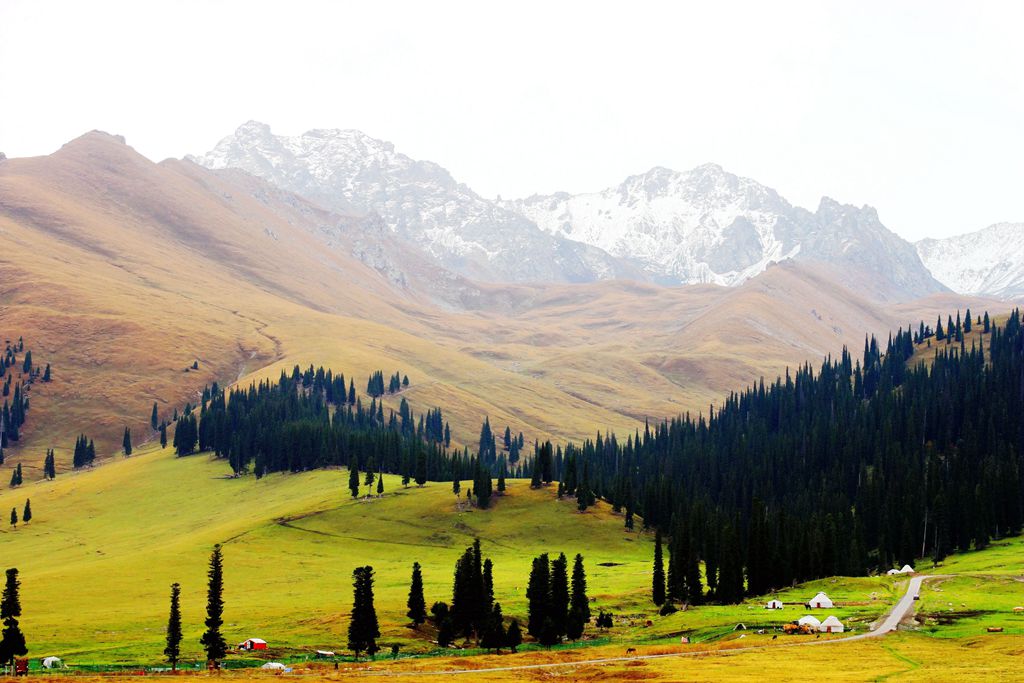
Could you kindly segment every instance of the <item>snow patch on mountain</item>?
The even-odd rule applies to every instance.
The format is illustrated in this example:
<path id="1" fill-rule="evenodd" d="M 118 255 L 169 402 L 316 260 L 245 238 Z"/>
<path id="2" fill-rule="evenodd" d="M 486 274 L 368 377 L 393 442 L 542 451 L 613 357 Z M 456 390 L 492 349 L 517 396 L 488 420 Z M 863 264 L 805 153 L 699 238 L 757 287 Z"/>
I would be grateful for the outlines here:
<path id="1" fill-rule="evenodd" d="M 986 295 L 1009 299 L 1024 296 L 1024 223 L 998 223 L 977 231 L 943 239 L 925 239 L 916 243 L 916 248 L 922 260 L 936 278 L 951 289 L 962 294 Z"/>

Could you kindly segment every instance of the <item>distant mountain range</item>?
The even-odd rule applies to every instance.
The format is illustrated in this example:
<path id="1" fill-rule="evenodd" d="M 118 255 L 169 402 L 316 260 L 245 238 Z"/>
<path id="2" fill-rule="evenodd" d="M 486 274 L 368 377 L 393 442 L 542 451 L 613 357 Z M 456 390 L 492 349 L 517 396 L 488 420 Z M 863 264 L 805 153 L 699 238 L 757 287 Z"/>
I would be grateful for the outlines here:
<path id="1" fill-rule="evenodd" d="M 581 282 L 622 278 L 670 284 L 709 283 L 733 287 L 761 273 L 772 264 L 788 259 L 825 264 L 850 286 L 882 300 L 901 301 L 951 289 L 957 292 L 1010 298 L 1024 294 L 1024 269 L 1018 245 L 1024 241 L 1023 224 L 1003 224 L 966 236 L 910 244 L 884 226 L 872 207 L 853 207 L 824 197 L 815 212 L 791 205 L 774 190 L 710 163 L 682 173 L 658 167 L 600 192 L 575 195 L 564 193 L 504 201 L 486 199 L 455 179 L 437 163 L 413 159 L 397 151 L 393 145 L 353 130 L 313 130 L 294 137 L 274 135 L 268 125 L 250 121 L 219 142 L 211 152 L 187 158 L 210 169 L 238 168 L 340 213 L 363 216 L 427 255 L 443 268 L 482 282 Z M 401 279 L 400 264 L 390 263 L 393 279 Z"/>
<path id="2" fill-rule="evenodd" d="M 1024 223 L 998 223 L 978 231 L 943 239 L 925 239 L 916 243 L 918 254 L 935 278 L 951 289 L 961 294 L 984 295 L 1005 299 L 1024 298 Z"/>

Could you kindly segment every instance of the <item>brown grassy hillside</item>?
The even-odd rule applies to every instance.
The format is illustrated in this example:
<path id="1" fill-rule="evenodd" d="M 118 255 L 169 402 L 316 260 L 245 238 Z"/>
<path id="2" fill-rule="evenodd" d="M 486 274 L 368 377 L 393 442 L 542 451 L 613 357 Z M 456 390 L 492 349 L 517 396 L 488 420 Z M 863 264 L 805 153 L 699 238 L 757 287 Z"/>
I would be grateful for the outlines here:
<path id="1" fill-rule="evenodd" d="M 416 411 L 442 404 L 458 441 L 473 444 L 485 413 L 501 429 L 507 424 L 531 438 L 587 436 L 599 429 L 631 430 L 645 419 L 704 409 L 728 391 L 850 345 L 859 349 L 865 331 L 881 333 L 912 320 L 930 319 L 963 301 L 952 295 L 888 309 L 850 290 L 832 273 L 806 265 L 780 264 L 740 288 L 658 286 L 617 281 L 582 285 L 480 285 L 449 274 L 420 257 L 414 246 L 397 243 L 366 217 L 337 215 L 239 172 L 211 172 L 182 160 L 153 164 L 113 136 L 94 131 L 47 157 L 0 161 L 0 329 L 9 337 L 23 335 L 39 363 L 52 363 L 54 382 L 34 389 L 25 439 L 8 460 L 36 468 L 46 447 L 54 447 L 65 464 L 75 435 L 83 430 L 97 439 L 100 455 L 116 453 L 124 425 L 132 427 L 137 442 L 153 436 L 146 425 L 153 400 L 166 413 L 192 399 L 207 382 L 274 375 L 294 364 L 321 363 L 355 376 L 357 388 L 374 369 L 407 371 L 413 385 L 406 394 Z M 199 370 L 185 371 L 197 359 Z"/>

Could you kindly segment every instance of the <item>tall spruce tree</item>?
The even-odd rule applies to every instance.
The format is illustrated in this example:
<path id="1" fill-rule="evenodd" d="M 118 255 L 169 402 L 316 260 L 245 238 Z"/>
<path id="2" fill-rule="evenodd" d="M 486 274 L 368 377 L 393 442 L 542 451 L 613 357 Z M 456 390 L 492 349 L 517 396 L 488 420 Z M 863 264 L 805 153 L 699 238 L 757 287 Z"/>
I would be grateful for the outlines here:
<path id="1" fill-rule="evenodd" d="M 19 626 L 19 618 L 22 613 L 20 602 L 20 582 L 18 578 L 18 569 L 9 567 L 6 571 L 6 581 L 0 601 L 0 621 L 3 625 L 2 638 L 0 638 L 0 663 L 9 666 L 13 666 L 15 657 L 24 656 L 28 651 L 25 637 Z"/>
<path id="2" fill-rule="evenodd" d="M 505 645 L 514 653 L 516 652 L 518 647 L 522 642 L 522 635 L 518 620 L 513 619 L 508 628 L 506 635 Z"/>
<path id="3" fill-rule="evenodd" d="M 356 568 L 353 573 L 353 606 L 348 631 L 348 648 L 352 650 L 357 660 L 361 652 L 365 652 L 371 656 L 379 649 L 375 640 L 380 636 L 379 626 L 374 604 L 373 583 L 373 569 L 370 565 Z"/>
<path id="4" fill-rule="evenodd" d="M 28 523 L 32 518 L 32 511 L 30 503 L 30 500 L 27 499 L 24 507 L 22 515 L 22 519 L 23 523 Z"/>
<path id="5" fill-rule="evenodd" d="M 157 402 L 154 402 L 152 408 L 150 420 L 151 429 L 156 430 L 158 427 L 158 407 Z"/>
<path id="6" fill-rule="evenodd" d="M 570 597 L 567 559 L 563 552 L 551 562 L 550 585 L 550 594 L 548 616 L 551 620 L 555 632 L 559 640 L 567 633 L 568 617 Z"/>
<path id="7" fill-rule="evenodd" d="M 171 665 L 172 671 L 176 671 L 177 664 L 180 658 L 182 637 L 182 625 L 180 607 L 180 584 L 175 582 L 171 586 L 169 615 L 166 630 L 166 645 L 163 653 Z"/>
<path id="8" fill-rule="evenodd" d="M 666 579 L 663 558 L 662 539 L 660 530 L 656 531 L 652 579 L 652 599 L 655 605 L 662 606 L 666 600 Z"/>
<path id="9" fill-rule="evenodd" d="M 407 601 L 407 617 L 410 618 L 414 628 L 425 622 L 427 616 L 424 596 L 423 591 L 423 582 L 422 578 L 421 567 L 418 562 L 414 562 L 412 570 L 409 593 Z"/>
<path id="10" fill-rule="evenodd" d="M 548 555 L 543 554 L 533 559 L 531 571 L 526 592 L 528 603 L 528 617 L 527 632 L 532 636 L 539 639 L 543 630 L 545 622 L 550 622 L 549 616 L 550 584 L 550 567 Z"/>
<path id="11" fill-rule="evenodd" d="M 571 582 L 571 595 L 566 634 L 570 640 L 577 641 L 582 635 L 586 625 L 589 621 L 591 616 L 583 558 L 581 554 L 576 554 L 574 561 Z"/>
<path id="12" fill-rule="evenodd" d="M 223 557 L 221 547 L 218 543 L 214 547 L 209 561 L 208 576 L 207 615 L 205 622 L 206 630 L 200 640 L 206 653 L 207 659 L 215 668 L 219 668 L 221 659 L 225 657 L 227 650 L 227 644 L 221 632 L 223 621 L 224 602 L 223 597 Z"/>
<path id="13" fill-rule="evenodd" d="M 360 480 L 358 468 L 358 464 L 354 455 L 353 454 L 349 466 L 349 477 L 348 486 L 350 490 L 352 499 L 358 498 L 360 489 Z"/>
<path id="14" fill-rule="evenodd" d="M 128 427 L 125 427 L 123 436 L 122 447 L 123 453 L 126 457 L 132 455 L 132 444 L 130 430 Z"/>

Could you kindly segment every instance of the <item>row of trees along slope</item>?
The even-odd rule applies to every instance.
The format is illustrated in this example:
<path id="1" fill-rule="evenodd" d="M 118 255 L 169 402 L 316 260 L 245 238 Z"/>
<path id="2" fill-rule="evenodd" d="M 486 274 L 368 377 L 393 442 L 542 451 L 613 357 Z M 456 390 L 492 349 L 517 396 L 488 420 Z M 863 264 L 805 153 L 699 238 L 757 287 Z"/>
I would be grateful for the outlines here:
<path id="1" fill-rule="evenodd" d="M 296 365 L 290 377 L 283 370 L 277 382 L 265 381 L 226 393 L 215 384 L 204 391 L 198 414 L 189 408 L 177 419 L 173 444 L 179 456 L 208 450 L 227 460 L 236 474 L 251 471 L 258 477 L 271 472 L 297 472 L 332 466 L 404 475 L 405 482 L 447 481 L 480 477 L 478 461 L 467 452 L 449 452 L 450 430 L 440 408 L 433 408 L 418 420 L 403 397 L 398 414 L 391 410 L 386 418 L 383 404 L 374 399 L 365 407 L 351 385 L 346 390 L 343 376 L 324 369 L 301 371 Z M 482 473 L 489 483 L 490 471 Z"/>
<path id="2" fill-rule="evenodd" d="M 991 539 L 1020 533 L 1024 516 L 1024 462 L 1024 336 L 1019 309 L 1013 311 L 1001 327 L 995 324 L 969 341 L 958 332 L 959 343 L 930 344 L 933 333 L 900 331 L 890 339 L 883 354 L 874 338 L 866 341 L 863 357 L 856 360 L 846 349 L 838 359 L 826 358 L 816 375 L 808 364 L 767 386 L 762 382 L 730 397 L 706 416 L 681 416 L 621 439 L 613 435 L 569 446 L 557 458 L 556 470 L 587 471 L 587 485 L 616 508 L 637 509 L 646 524 L 670 535 L 668 596 L 695 602 L 708 598 L 731 602 L 799 581 L 834 575 L 858 575 L 931 555 L 937 562 L 950 552 L 985 547 Z M 915 352 L 914 338 L 930 347 L 930 362 L 909 363 Z M 706 593 L 697 566 L 703 561 Z"/>

